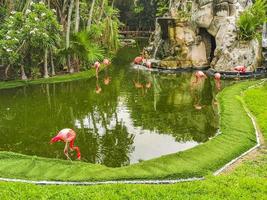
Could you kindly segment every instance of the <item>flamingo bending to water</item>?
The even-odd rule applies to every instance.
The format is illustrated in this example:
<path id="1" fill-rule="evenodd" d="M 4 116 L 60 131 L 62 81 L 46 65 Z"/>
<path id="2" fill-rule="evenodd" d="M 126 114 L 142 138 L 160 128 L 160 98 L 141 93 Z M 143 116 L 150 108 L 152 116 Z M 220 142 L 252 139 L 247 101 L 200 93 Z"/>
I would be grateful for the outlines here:
<path id="1" fill-rule="evenodd" d="M 245 73 L 246 71 L 246 67 L 244 66 L 238 66 L 234 67 L 234 70 L 241 73 Z"/>
<path id="2" fill-rule="evenodd" d="M 70 158 L 68 154 L 68 148 L 73 151 L 75 150 L 77 154 L 77 159 L 80 160 L 81 158 L 81 154 L 79 148 L 80 147 L 74 146 L 74 142 L 76 138 L 76 133 L 71 129 L 66 128 L 66 129 L 61 130 L 56 136 L 51 139 L 50 144 L 60 141 L 64 142 L 65 144 L 64 153 L 69 160 Z"/>
<path id="3" fill-rule="evenodd" d="M 142 63 L 144 59 L 144 57 L 140 56 L 136 57 L 134 60 L 134 64 L 138 64 L 138 65 L 142 64 Z"/>
<path id="4" fill-rule="evenodd" d="M 94 66 L 96 69 L 98 71 L 101 65 L 98 61 L 94 63 Z"/>

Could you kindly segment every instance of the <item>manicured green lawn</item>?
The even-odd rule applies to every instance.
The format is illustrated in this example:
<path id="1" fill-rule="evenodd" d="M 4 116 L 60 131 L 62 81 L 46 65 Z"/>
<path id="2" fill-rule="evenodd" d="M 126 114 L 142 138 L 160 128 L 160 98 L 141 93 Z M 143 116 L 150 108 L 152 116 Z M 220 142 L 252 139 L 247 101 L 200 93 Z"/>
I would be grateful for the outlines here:
<path id="1" fill-rule="evenodd" d="M 266 147 L 261 150 L 262 154 L 255 159 L 244 163 L 240 166 L 230 175 L 224 175 L 216 177 L 211 176 L 207 176 L 205 181 L 200 181 L 170 185 L 111 185 L 82 187 L 72 186 L 39 186 L 27 184 L 9 183 L 0 183 L 0 200 L 11 199 L 191 199 L 210 199 L 214 200 L 219 199 L 246 199 L 250 200 L 254 199 L 261 200 L 267 199 L 267 152 Z M 258 89 L 248 90 L 245 94 L 244 99 L 248 107 L 253 113 L 257 119 L 265 138 L 267 137 L 267 125 L 265 121 L 267 118 L 267 105 L 266 101 L 267 91 L 267 84 L 263 87 Z M 252 83 L 242 83 L 224 91 L 224 94 L 229 92 L 238 88 L 241 89 L 246 87 Z M 222 102 L 229 101 L 225 98 L 230 96 L 220 95 L 220 101 Z M 222 115 L 223 113 L 223 109 L 227 109 L 222 106 Z M 237 108 L 231 108 L 235 111 Z"/>
<path id="2" fill-rule="evenodd" d="M 255 178 L 247 177 L 243 178 L 231 177 L 219 177 L 215 178 L 210 178 L 206 181 L 197 182 L 183 183 L 172 185 L 116 185 L 94 186 L 39 186 L 23 184 L 0 183 L 0 194 L 1 200 L 18 199 L 51 199 L 55 200 L 70 199 L 77 200 L 86 199 L 95 199 L 104 200 L 108 199 L 113 200 L 129 199 L 134 200 L 154 200 L 170 199 L 177 200 L 208 199 L 213 200 L 222 199 L 237 200 L 235 199 L 261 200 L 266 199 L 267 185 L 266 179 L 262 178 Z"/>
<path id="3" fill-rule="evenodd" d="M 237 97 L 240 93 L 250 85 L 254 84 L 254 82 L 244 82 L 240 84 L 226 88 L 220 93 L 219 97 L 221 117 L 221 128 L 222 134 L 207 142 L 192 149 L 182 152 L 165 156 L 126 167 L 118 168 L 109 168 L 104 166 L 80 162 L 73 162 L 61 160 L 43 158 L 28 156 L 6 152 L 0 152 L 0 171 L 1 177 L 10 178 L 19 178 L 37 180 L 53 180 L 84 181 L 107 180 L 142 179 L 153 179 L 199 177 L 204 176 L 215 171 L 228 162 L 256 144 L 255 132 L 250 119 L 245 112 L 240 101 Z"/>

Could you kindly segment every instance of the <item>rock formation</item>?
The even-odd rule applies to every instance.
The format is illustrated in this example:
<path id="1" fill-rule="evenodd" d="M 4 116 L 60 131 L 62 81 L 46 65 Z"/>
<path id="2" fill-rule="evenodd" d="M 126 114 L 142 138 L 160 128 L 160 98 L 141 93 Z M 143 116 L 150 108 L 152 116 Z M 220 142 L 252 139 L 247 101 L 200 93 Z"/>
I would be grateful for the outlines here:
<path id="1" fill-rule="evenodd" d="M 210 66 L 218 71 L 231 71 L 234 66 L 241 65 L 246 66 L 248 71 L 252 71 L 259 66 L 261 59 L 261 46 L 256 39 L 249 41 L 241 41 L 238 39 L 237 22 L 241 12 L 248 6 L 252 4 L 251 0 L 196 0 L 192 1 L 184 0 L 174 0 L 171 6 L 169 13 L 165 16 L 157 19 L 157 27 L 152 39 L 149 47 L 146 49 L 152 57 L 161 60 L 159 64 L 161 68 L 190 68 L 188 67 L 199 68 Z"/>
<path id="2" fill-rule="evenodd" d="M 263 29 L 262 38 L 262 45 L 263 49 L 262 53 L 263 57 L 263 66 L 266 67 L 267 67 L 267 21 L 264 25 Z"/>

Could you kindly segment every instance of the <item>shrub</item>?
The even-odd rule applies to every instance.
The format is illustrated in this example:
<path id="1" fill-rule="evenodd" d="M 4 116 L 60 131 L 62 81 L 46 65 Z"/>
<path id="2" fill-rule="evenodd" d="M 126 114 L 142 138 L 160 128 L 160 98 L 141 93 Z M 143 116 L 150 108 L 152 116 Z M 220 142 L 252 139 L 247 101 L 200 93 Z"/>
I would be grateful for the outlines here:
<path id="1" fill-rule="evenodd" d="M 259 36 L 259 31 L 258 31 L 263 24 L 263 23 L 267 21 L 267 0 L 256 0 L 256 2 L 250 7 L 243 12 L 237 22 L 239 30 L 239 38 L 242 40 L 250 40 Z"/>

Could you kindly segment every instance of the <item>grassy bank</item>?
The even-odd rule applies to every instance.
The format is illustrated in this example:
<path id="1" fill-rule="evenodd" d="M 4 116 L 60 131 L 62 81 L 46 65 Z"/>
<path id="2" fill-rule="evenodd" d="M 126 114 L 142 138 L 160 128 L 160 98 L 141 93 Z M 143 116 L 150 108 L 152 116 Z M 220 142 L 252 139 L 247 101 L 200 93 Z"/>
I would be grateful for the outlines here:
<path id="1" fill-rule="evenodd" d="M 0 152 L 0 171 L 1 177 L 12 178 L 20 178 L 36 180 L 67 180 L 78 181 L 101 180 L 146 179 L 180 178 L 195 177 L 199 177 L 204 176 L 216 170 L 231 160 L 247 150 L 256 144 L 256 140 L 252 124 L 245 112 L 240 101 L 237 97 L 240 93 L 250 85 L 254 84 L 254 82 L 245 82 L 240 84 L 226 88 L 218 97 L 220 103 L 221 119 L 221 128 L 222 134 L 207 142 L 192 149 L 182 152 L 165 156 L 126 167 L 118 168 L 109 168 L 104 166 L 87 163 L 77 162 L 71 162 L 62 160 L 50 159 L 28 156 L 6 152 Z"/>
<path id="2" fill-rule="evenodd" d="M 201 181 L 171 185 L 117 185 L 95 186 L 86 187 L 68 186 L 39 186 L 27 184 L 7 183 L 0 183 L 0 199 L 4 200 L 15 199 L 99 199 L 163 199 L 215 199 L 247 199 L 249 200 L 256 199 L 260 200 L 267 199 L 267 183 L 266 179 L 267 175 L 267 153 L 266 148 L 261 150 L 262 154 L 258 157 L 239 166 L 231 175 L 215 177 L 208 176 L 205 181 Z M 256 118 L 266 139 L 267 136 L 267 123 L 263 120 L 259 119 L 267 119 L 267 113 L 265 112 L 267 109 L 266 99 L 267 93 L 267 83 L 264 87 L 247 91 L 245 94 L 244 99 L 247 105 Z"/>
<path id="3" fill-rule="evenodd" d="M 6 81 L 1 81 L 0 84 L 0 90 L 3 89 L 13 88 L 18 87 L 36 84 L 54 83 L 67 82 L 77 80 L 85 79 L 90 78 L 95 76 L 95 70 L 93 69 L 89 69 L 91 70 L 76 73 L 72 74 L 60 75 L 48 78 L 41 78 L 41 79 L 22 81 L 24 80 Z M 103 70 L 103 67 L 100 69 Z"/>
<path id="4" fill-rule="evenodd" d="M 181 199 L 185 200 L 200 199 L 210 199 L 214 200 L 221 199 L 227 199 L 231 200 L 242 199 L 246 199 L 250 200 L 254 199 L 261 200 L 266 199 L 266 193 L 267 183 L 265 179 L 247 177 L 240 179 L 234 176 L 235 177 L 224 177 L 216 178 L 212 177 L 205 181 L 197 182 L 183 183 L 172 185 L 114 185 L 82 187 L 72 186 L 39 186 L 26 184 L 0 183 L 0 196 L 1 200 L 18 199 L 25 199 L 29 200 L 38 199 L 78 199 L 100 199 L 98 200 L 106 199 L 115 200 L 128 199 L 135 200 L 144 199 L 153 200 L 170 199 L 177 200 Z"/>

